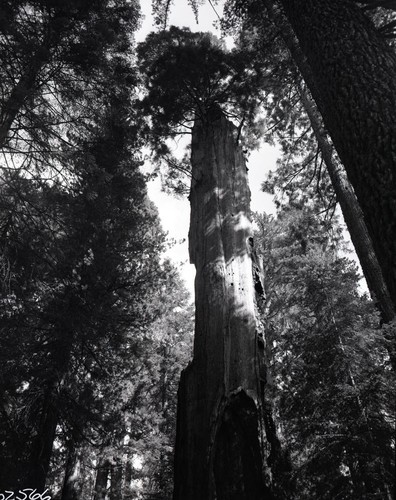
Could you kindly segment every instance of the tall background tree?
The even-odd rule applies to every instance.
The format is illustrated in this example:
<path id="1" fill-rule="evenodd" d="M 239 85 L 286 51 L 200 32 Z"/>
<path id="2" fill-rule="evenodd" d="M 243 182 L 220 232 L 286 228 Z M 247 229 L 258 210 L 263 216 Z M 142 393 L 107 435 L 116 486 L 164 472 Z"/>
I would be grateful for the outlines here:
<path id="1" fill-rule="evenodd" d="M 61 3 L 53 0 L 34 2 L 19 0 L 2 2 L 0 36 L 1 78 L 2 82 L 0 146 L 10 151 L 29 149 L 29 144 L 36 152 L 40 145 L 44 151 L 48 151 L 53 141 L 63 141 L 66 126 L 77 119 L 88 120 L 94 110 L 85 104 L 88 100 L 100 94 L 106 84 L 103 78 L 112 56 L 117 52 L 128 51 L 130 46 L 129 37 L 137 28 L 139 16 L 139 6 L 137 2 L 127 2 L 123 0 L 101 2 L 72 0 Z"/>
<path id="2" fill-rule="evenodd" d="M 250 212 L 246 165 L 241 147 L 244 121 L 253 130 L 258 96 L 254 89 L 261 89 L 259 82 L 268 76 L 247 65 L 249 54 L 236 51 L 227 52 L 216 39 L 207 34 L 196 34 L 172 27 L 167 31 L 151 35 L 140 47 L 141 66 L 145 71 L 148 94 L 142 104 L 149 114 L 156 147 L 160 155 L 168 151 L 163 137 L 171 137 L 192 127 L 191 216 L 189 237 L 190 259 L 197 271 L 195 282 L 196 302 L 195 333 L 193 361 L 183 373 L 180 384 L 176 441 L 174 498 L 260 498 L 272 495 L 269 455 L 277 462 L 277 440 L 272 426 L 269 403 L 264 396 L 266 379 L 264 353 L 259 347 L 265 342 L 257 311 L 262 299 L 260 268 L 255 260 L 254 247 L 249 220 Z M 231 116 L 239 121 L 239 128 L 230 122 Z M 162 137 L 162 145 L 155 140 Z"/>
<path id="3" fill-rule="evenodd" d="M 302 80 L 302 75 L 310 87 L 314 85 L 313 73 L 285 16 L 279 8 L 271 2 L 267 2 L 265 11 L 258 2 L 243 4 L 228 1 L 223 24 L 224 29 L 234 34 L 240 48 L 245 47 L 256 54 L 255 63 L 266 68 L 273 67 L 277 77 L 271 85 L 271 91 L 264 102 L 266 117 L 266 136 L 268 141 L 275 139 L 281 148 L 283 158 L 276 175 L 283 177 L 283 184 L 292 186 L 301 181 L 307 186 L 306 201 L 313 195 L 323 196 L 328 202 L 328 206 L 322 209 L 333 211 L 338 202 L 370 291 L 380 311 L 384 322 L 391 322 L 394 318 L 394 306 L 382 271 L 361 209 L 352 186 L 348 180 L 341 162 L 308 90 Z M 383 333 L 393 340 L 388 345 L 393 365 L 395 367 L 395 337 L 385 328 Z M 381 15 L 378 20 L 383 23 L 385 16 Z"/>
<path id="4" fill-rule="evenodd" d="M 71 2 L 66 5 L 55 2 L 26 2 L 3 4 L 6 21 L 1 25 L 3 87 L 3 152 L 1 172 L 2 325 L 1 329 L 2 357 L 2 429 L 1 488 L 35 487 L 43 491 L 45 484 L 61 489 L 62 500 L 79 498 L 84 481 L 79 475 L 83 447 L 89 441 L 97 455 L 104 448 L 117 446 L 128 423 L 125 413 L 134 414 L 143 402 L 141 390 L 155 391 L 147 380 L 149 348 L 158 349 L 157 344 L 143 333 L 165 312 L 160 300 L 175 283 L 172 267 L 159 259 L 166 242 L 159 225 L 157 212 L 147 197 L 144 175 L 140 171 L 142 141 L 133 102 L 137 76 L 130 64 L 132 54 L 131 36 L 138 24 L 138 5 L 134 2 L 115 2 Z M 118 494 L 121 479 L 115 453 L 111 456 L 113 475 L 112 496 Z M 133 381 L 129 393 L 125 388 L 129 376 Z M 142 418 L 140 424 L 146 435 L 148 426 Z M 144 383 L 138 378 L 141 370 L 145 375 Z M 115 386 L 110 383 L 116 378 L 121 382 Z"/>
<path id="5" fill-rule="evenodd" d="M 25 484 L 43 489 L 57 427 L 62 421 L 68 439 L 80 439 L 88 422 L 100 424 L 100 404 L 96 409 L 88 397 L 94 390 L 95 373 L 106 360 L 104 349 L 117 348 L 124 342 L 125 332 L 147 325 L 157 316 L 149 306 L 150 289 L 159 285 L 164 276 L 158 258 L 165 239 L 156 221 L 156 213 L 146 198 L 143 175 L 138 170 L 139 162 L 132 158 L 128 149 L 130 130 L 122 113 L 121 102 L 125 103 L 125 96 L 119 96 L 104 116 L 104 121 L 71 158 L 79 174 L 70 193 L 60 187 L 36 188 L 31 180 L 24 181 L 25 191 L 18 190 L 16 196 L 14 219 L 4 240 L 3 262 L 9 265 L 6 293 L 19 305 L 3 324 L 3 340 L 18 335 L 25 350 L 23 357 L 31 371 L 29 376 L 17 372 L 12 391 L 19 391 L 26 386 L 21 395 L 22 401 L 30 400 L 25 419 L 30 438 L 23 441 L 25 450 L 30 450 L 30 458 L 22 466 L 26 474 Z M 11 360 L 17 353 L 6 350 L 3 354 Z M 12 481 L 13 474 L 6 474 L 3 480 Z M 16 407 L 11 406 L 7 415 L 15 414 Z M 53 206 L 50 215 L 46 208 L 51 202 Z M 4 472 L 13 464 L 9 459 Z M 106 377 L 106 369 L 100 375 Z"/>
<path id="6" fill-rule="evenodd" d="M 260 251 L 265 265 L 267 299 L 265 321 L 271 361 L 270 370 L 280 438 L 291 459 L 292 469 L 278 477 L 286 498 L 394 498 L 394 409 L 390 400 L 395 380 L 390 365 L 386 342 L 380 327 L 378 315 L 369 299 L 358 294 L 358 277 L 354 263 L 342 255 L 342 238 L 335 218 L 328 220 L 324 212 L 320 215 L 316 205 L 304 206 L 296 195 L 287 202 L 280 204 L 276 218 L 263 215 L 256 215 L 257 230 L 256 241 L 261 243 Z M 296 186 L 288 187 L 289 192 L 296 190 Z"/>
<path id="7" fill-rule="evenodd" d="M 396 304 L 396 283 L 394 202 L 396 195 L 396 187 L 393 173 L 396 161 L 396 124 L 392 110 L 395 105 L 395 94 L 396 56 L 374 24 L 355 2 L 329 1 L 310 2 L 281 0 L 281 4 L 295 32 L 312 72 L 313 84 L 308 84 L 357 196 L 392 299 Z"/>

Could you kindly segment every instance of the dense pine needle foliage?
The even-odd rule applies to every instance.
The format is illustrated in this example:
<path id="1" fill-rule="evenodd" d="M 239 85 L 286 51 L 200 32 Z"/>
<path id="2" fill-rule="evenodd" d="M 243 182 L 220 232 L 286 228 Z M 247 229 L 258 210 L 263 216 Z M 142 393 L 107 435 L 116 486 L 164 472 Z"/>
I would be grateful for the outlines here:
<path id="1" fill-rule="evenodd" d="M 385 339 L 380 327 L 379 316 L 368 299 L 358 294 L 358 277 L 355 264 L 338 253 L 337 247 L 312 211 L 295 209 L 281 211 L 276 220 L 266 216 L 257 216 L 264 261 L 266 265 L 267 311 L 266 320 L 273 381 L 273 391 L 281 440 L 293 463 L 292 471 L 282 478 L 287 498 L 368 498 L 385 497 L 393 486 L 394 452 L 394 405 L 393 401 L 394 373 L 391 368 Z"/>

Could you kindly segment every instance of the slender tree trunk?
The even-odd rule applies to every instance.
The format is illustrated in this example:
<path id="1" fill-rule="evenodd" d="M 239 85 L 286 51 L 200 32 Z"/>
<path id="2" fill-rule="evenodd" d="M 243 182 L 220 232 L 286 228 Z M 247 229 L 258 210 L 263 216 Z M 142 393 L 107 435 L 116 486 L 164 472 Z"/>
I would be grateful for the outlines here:
<path id="1" fill-rule="evenodd" d="M 32 55 L 18 82 L 12 90 L 8 98 L 2 105 L 0 111 L 0 148 L 4 147 L 9 139 L 10 130 L 26 100 L 36 92 L 39 85 L 39 75 L 44 66 L 50 62 L 52 56 L 51 50 L 59 44 L 64 36 L 68 33 L 69 29 L 68 25 L 64 23 L 65 19 L 64 9 L 60 6 L 49 20 L 44 30 L 45 36 L 40 47 Z M 36 45 L 37 40 L 33 40 L 32 45 Z"/>
<path id="2" fill-rule="evenodd" d="M 126 461 L 125 468 L 124 480 L 123 489 L 123 497 L 122 495 L 123 500 L 131 500 L 133 497 L 133 493 L 131 489 L 131 482 L 133 478 L 133 472 L 132 457 L 128 456 Z"/>
<path id="3" fill-rule="evenodd" d="M 44 490 L 47 476 L 49 469 L 53 445 L 56 435 L 56 429 L 59 418 L 59 394 L 66 381 L 74 338 L 74 332 L 67 328 L 59 328 L 58 335 L 58 340 L 55 344 L 52 363 L 52 373 L 47 382 L 47 388 L 45 392 L 42 405 L 41 416 L 36 435 L 33 441 L 27 469 L 28 469 L 26 487 L 35 488 L 40 492 Z M 70 310 L 74 310 L 71 306 Z"/>
<path id="4" fill-rule="evenodd" d="M 107 485 L 109 476 L 110 468 L 110 464 L 108 460 L 104 460 L 100 459 L 97 469 L 95 485 L 94 490 L 94 500 L 105 500 L 107 492 Z"/>
<path id="5" fill-rule="evenodd" d="M 9 138 L 10 130 L 25 101 L 33 93 L 39 72 L 45 64 L 46 60 L 35 55 L 31 63 L 14 88 L 6 102 L 1 106 L 0 123 L 0 148 L 3 148 L 6 144 Z"/>
<path id="6" fill-rule="evenodd" d="M 80 490 L 79 486 L 80 476 L 80 461 L 78 451 L 73 442 L 70 446 L 68 452 L 65 470 L 65 474 L 62 492 L 61 500 L 79 500 L 80 496 L 79 492 Z"/>
<path id="7" fill-rule="evenodd" d="M 111 467 L 111 473 L 110 496 L 110 500 L 122 500 L 122 489 L 123 469 L 121 460 L 117 460 Z"/>
<path id="8" fill-rule="evenodd" d="M 263 399 L 266 377 L 262 324 L 258 321 L 257 306 L 263 299 L 263 286 L 255 256 L 250 219 L 250 193 L 247 182 L 246 167 L 241 149 L 235 145 L 235 127 L 216 109 L 207 117 L 207 121 L 197 120 L 193 129 L 192 148 L 191 222 L 189 238 L 190 258 L 196 267 L 195 291 L 196 301 L 196 323 L 193 361 L 182 375 L 179 390 L 175 466 L 174 500 L 258 500 L 271 499 L 271 472 L 267 463 L 272 448 L 265 432 L 265 413 Z"/>
<path id="9" fill-rule="evenodd" d="M 311 68 L 314 85 L 307 83 L 323 117 L 324 121 L 354 189 L 360 205 L 385 279 L 394 305 L 396 305 L 396 118 L 396 56 L 380 36 L 371 22 L 356 4 L 342 0 L 280 0 Z"/>
<path id="10" fill-rule="evenodd" d="M 337 161 L 334 156 L 333 147 L 324 128 L 322 119 L 316 106 L 306 90 L 300 87 L 300 94 L 302 102 L 308 116 L 319 146 L 349 232 L 363 271 L 370 293 L 374 295 L 385 322 L 389 322 L 395 317 L 395 310 L 377 258 L 374 249 L 358 200 L 342 166 Z M 293 60 L 310 89 L 315 87 L 315 80 L 311 69 L 285 16 L 278 10 L 273 8 L 271 0 L 266 0 L 267 10 L 274 23 L 280 28 L 282 37 L 293 58 Z"/>
<path id="11" fill-rule="evenodd" d="M 316 106 L 305 89 L 301 89 L 300 93 L 303 105 L 309 118 L 325 163 L 353 244 L 364 274 L 369 290 L 381 313 L 382 319 L 386 324 L 395 318 L 395 307 L 380 265 L 358 200 L 342 166 L 335 159 L 332 145 L 324 128 L 322 118 Z M 279 29 L 284 42 L 290 53 L 299 71 L 313 94 L 317 95 L 317 103 L 320 98 L 311 68 L 297 40 L 285 15 L 273 5 L 273 0 L 264 0 L 268 14 L 272 20 Z M 390 337 L 389 352 L 392 367 L 396 370 L 396 353 L 394 345 L 395 339 Z"/>
<path id="12" fill-rule="evenodd" d="M 36 488 L 38 492 L 44 492 L 46 480 L 48 474 L 53 445 L 55 438 L 58 419 L 58 411 L 54 394 L 54 386 L 51 382 L 45 394 L 42 409 L 41 418 L 37 434 L 34 440 L 30 456 L 30 461 L 28 465 L 28 471 L 25 488 Z"/>

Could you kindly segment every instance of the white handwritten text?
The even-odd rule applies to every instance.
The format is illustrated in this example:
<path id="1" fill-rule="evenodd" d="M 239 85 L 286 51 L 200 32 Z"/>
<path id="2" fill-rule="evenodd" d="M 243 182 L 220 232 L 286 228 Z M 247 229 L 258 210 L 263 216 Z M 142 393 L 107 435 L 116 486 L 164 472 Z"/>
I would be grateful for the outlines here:
<path id="1" fill-rule="evenodd" d="M 20 490 L 16 492 L 6 490 L 4 493 L 0 493 L 0 500 L 51 500 L 51 497 L 47 493 L 47 489 L 42 493 L 38 493 L 36 489 L 26 488 L 28 489 Z"/>

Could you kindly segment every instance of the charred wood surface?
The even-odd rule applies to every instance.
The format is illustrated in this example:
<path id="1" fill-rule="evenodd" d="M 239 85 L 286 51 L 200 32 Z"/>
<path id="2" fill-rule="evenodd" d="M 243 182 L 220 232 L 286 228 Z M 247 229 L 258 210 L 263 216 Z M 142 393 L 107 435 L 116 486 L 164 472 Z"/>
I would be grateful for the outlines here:
<path id="1" fill-rule="evenodd" d="M 264 333 L 258 315 L 258 303 L 262 300 L 263 286 L 259 284 L 260 270 L 255 258 L 250 217 L 250 192 L 248 186 L 246 166 L 242 151 L 236 144 L 236 128 L 219 112 L 206 120 L 197 120 L 193 130 L 192 152 L 191 221 L 189 238 L 191 262 L 196 266 L 195 294 L 196 298 L 196 324 L 193 362 L 183 373 L 179 389 L 174 500 L 238 500 L 271 499 L 271 472 L 267 462 L 270 451 L 270 444 L 265 432 L 264 406 L 263 402 L 265 387 Z"/>

